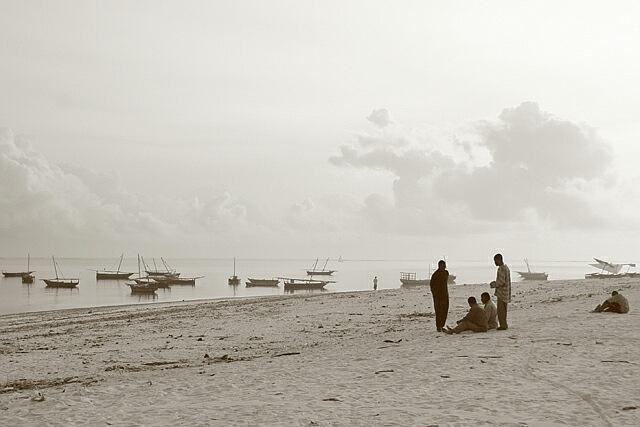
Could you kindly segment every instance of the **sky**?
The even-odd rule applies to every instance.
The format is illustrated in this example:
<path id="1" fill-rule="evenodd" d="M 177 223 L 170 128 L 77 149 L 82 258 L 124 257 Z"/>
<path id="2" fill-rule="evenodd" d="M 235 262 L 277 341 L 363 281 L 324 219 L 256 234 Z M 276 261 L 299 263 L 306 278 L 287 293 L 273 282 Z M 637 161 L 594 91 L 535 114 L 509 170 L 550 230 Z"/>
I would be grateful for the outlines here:
<path id="1" fill-rule="evenodd" d="M 640 99 L 638 44 L 640 40 L 640 6 L 637 2 L 405 1 L 61 1 L 0 0 L 0 256 L 20 256 L 28 251 L 37 256 L 117 256 L 122 252 L 175 257 L 314 257 L 434 259 L 445 255 L 452 259 L 489 260 L 496 250 L 513 259 L 586 259 L 596 257 L 638 262 L 640 175 L 637 171 Z"/>

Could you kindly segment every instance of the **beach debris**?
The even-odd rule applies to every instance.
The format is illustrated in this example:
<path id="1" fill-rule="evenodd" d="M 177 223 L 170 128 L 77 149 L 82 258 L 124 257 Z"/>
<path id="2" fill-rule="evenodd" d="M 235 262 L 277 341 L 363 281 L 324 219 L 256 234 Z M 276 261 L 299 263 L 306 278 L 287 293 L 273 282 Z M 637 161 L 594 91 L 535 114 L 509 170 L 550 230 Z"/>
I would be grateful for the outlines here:
<path id="1" fill-rule="evenodd" d="M 39 402 L 44 401 L 45 399 L 44 395 L 40 392 L 37 392 L 31 399 L 32 401 Z"/>
<path id="2" fill-rule="evenodd" d="M 392 373 L 395 371 L 392 369 L 386 369 L 388 370 L 383 370 L 375 371 L 375 374 L 386 373 Z"/>
<path id="3" fill-rule="evenodd" d="M 448 375 L 440 375 L 441 378 L 450 378 L 450 376 Z"/>
<path id="4" fill-rule="evenodd" d="M 203 341 L 203 339 L 204 338 L 200 337 L 196 340 L 199 341 Z"/>
<path id="5" fill-rule="evenodd" d="M 572 343 L 567 343 L 558 342 L 555 344 L 559 345 L 570 346 L 572 346 Z"/>
<path id="6" fill-rule="evenodd" d="M 625 406 L 627 407 L 623 407 L 622 410 L 624 411 L 635 410 L 639 408 L 636 406 Z"/>
<path id="7" fill-rule="evenodd" d="M 600 362 L 605 363 L 632 363 L 626 360 L 603 360 Z"/>
<path id="8" fill-rule="evenodd" d="M 205 352 L 204 358 L 207 359 L 211 357 L 206 353 Z"/>
<path id="9" fill-rule="evenodd" d="M 341 400 L 337 398 L 331 397 L 330 398 L 326 398 L 322 399 L 322 401 L 333 402 L 341 402 Z"/>
<path id="10" fill-rule="evenodd" d="M 275 357 L 279 357 L 293 355 L 297 355 L 302 354 L 299 352 L 285 352 L 287 353 L 282 353 L 274 355 L 272 356 Z"/>
<path id="11" fill-rule="evenodd" d="M 386 339 L 382 342 L 386 343 L 400 343 L 403 339 L 401 338 L 397 340 Z"/>

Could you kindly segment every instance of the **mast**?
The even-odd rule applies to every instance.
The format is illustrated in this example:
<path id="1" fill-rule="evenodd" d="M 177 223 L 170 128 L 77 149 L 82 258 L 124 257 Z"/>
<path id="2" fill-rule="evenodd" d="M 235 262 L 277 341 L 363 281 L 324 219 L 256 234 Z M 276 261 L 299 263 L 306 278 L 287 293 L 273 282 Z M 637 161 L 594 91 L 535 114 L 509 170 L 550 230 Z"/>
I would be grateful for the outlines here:
<path id="1" fill-rule="evenodd" d="M 161 257 L 161 260 L 163 264 L 164 265 L 167 272 L 171 272 L 171 271 L 168 265 L 164 259 L 165 258 Z"/>
<path id="2" fill-rule="evenodd" d="M 54 268 L 54 270 L 56 275 L 56 279 L 58 279 L 58 272 L 56 263 L 55 258 L 56 257 L 52 256 L 52 260 Z"/>
<path id="3" fill-rule="evenodd" d="M 118 266 L 117 273 L 121 272 L 120 271 L 121 266 L 123 259 L 124 254 L 123 252 L 120 258 L 120 261 Z"/>
<path id="4" fill-rule="evenodd" d="M 138 277 L 141 278 L 142 276 L 141 277 L 140 261 L 140 256 L 139 253 L 137 257 L 138 271 Z"/>
<path id="5" fill-rule="evenodd" d="M 155 260 L 155 258 L 152 258 L 152 259 L 154 266 L 155 272 L 159 271 L 157 270 L 157 266 Z"/>
<path id="6" fill-rule="evenodd" d="M 312 271 L 315 271 L 318 261 L 318 257 L 315 261 L 315 262 L 312 268 Z"/>
<path id="7" fill-rule="evenodd" d="M 27 267 L 27 272 L 30 272 L 30 255 L 28 252 Z"/>
<path id="8" fill-rule="evenodd" d="M 329 260 L 329 258 L 327 258 L 324 265 L 322 269 L 322 271 L 325 271 L 327 265 Z"/>
<path id="9" fill-rule="evenodd" d="M 236 259 L 234 256 L 233 261 L 233 274 L 235 278 L 236 275 Z"/>

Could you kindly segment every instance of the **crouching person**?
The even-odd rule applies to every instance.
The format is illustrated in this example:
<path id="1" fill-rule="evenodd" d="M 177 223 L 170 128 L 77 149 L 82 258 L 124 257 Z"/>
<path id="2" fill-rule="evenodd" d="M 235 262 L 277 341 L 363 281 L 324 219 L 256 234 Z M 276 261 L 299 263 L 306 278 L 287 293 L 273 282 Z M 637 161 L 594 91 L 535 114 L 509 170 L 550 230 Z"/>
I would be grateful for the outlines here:
<path id="1" fill-rule="evenodd" d="M 627 299 L 616 291 L 613 291 L 610 298 L 609 298 L 595 308 L 593 312 L 610 312 L 623 314 L 628 313 L 629 307 Z"/>
<path id="2" fill-rule="evenodd" d="M 443 329 L 445 333 L 450 334 L 458 333 L 469 330 L 476 332 L 487 332 L 488 328 L 488 320 L 484 308 L 478 305 L 476 298 L 472 296 L 468 298 L 468 303 L 470 308 L 466 316 L 457 322 L 457 326 L 454 329 L 448 328 Z"/>

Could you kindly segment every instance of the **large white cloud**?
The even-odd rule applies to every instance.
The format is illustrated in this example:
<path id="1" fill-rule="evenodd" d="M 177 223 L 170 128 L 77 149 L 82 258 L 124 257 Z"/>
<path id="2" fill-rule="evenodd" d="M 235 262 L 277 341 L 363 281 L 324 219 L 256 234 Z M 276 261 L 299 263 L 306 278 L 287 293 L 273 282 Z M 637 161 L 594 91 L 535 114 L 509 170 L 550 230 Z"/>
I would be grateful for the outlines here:
<path id="1" fill-rule="evenodd" d="M 436 141 L 430 138 L 401 137 L 380 131 L 367 136 L 359 136 L 355 144 L 340 147 L 340 153 L 329 159 L 335 165 L 386 171 L 393 177 L 392 200 L 378 194 L 363 195 L 363 215 L 381 230 L 414 233 L 489 231 L 516 225 L 523 227 L 599 227 L 611 222 L 611 217 L 605 217 L 592 194 L 605 191 L 612 185 L 612 153 L 609 145 L 590 127 L 559 119 L 541 110 L 536 103 L 526 102 L 516 107 L 503 110 L 497 120 L 477 123 L 461 138 Z"/>

